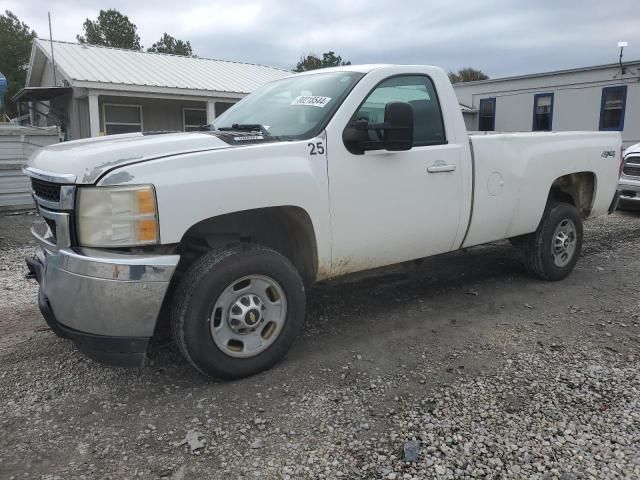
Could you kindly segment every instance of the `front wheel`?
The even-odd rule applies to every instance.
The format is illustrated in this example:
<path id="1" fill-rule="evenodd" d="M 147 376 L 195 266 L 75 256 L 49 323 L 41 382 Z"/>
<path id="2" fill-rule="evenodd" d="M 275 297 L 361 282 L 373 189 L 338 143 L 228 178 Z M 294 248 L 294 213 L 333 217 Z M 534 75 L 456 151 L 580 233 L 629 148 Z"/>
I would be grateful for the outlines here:
<path id="1" fill-rule="evenodd" d="M 564 279 L 574 268 L 581 252 L 583 237 L 583 224 L 577 209 L 573 205 L 559 202 L 553 202 L 548 205 L 536 232 L 523 237 L 522 246 L 523 250 L 525 267 L 529 274 L 541 279 L 554 281 Z"/>
<path id="2" fill-rule="evenodd" d="M 258 245 L 238 245 L 209 252 L 192 265 L 182 279 L 173 298 L 172 323 L 173 336 L 183 355 L 193 366 L 206 375 L 224 379 L 235 379 L 249 376 L 269 368 L 284 357 L 300 331 L 303 324 L 305 313 L 305 294 L 302 280 L 293 265 L 284 257 L 271 249 Z"/>

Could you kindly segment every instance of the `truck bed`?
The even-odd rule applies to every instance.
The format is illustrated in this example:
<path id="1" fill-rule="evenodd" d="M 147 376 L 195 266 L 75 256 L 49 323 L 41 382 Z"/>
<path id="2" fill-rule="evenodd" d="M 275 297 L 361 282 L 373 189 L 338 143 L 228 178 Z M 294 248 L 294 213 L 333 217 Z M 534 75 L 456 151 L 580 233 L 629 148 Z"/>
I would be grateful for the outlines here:
<path id="1" fill-rule="evenodd" d="M 601 215 L 606 212 L 614 196 L 617 187 L 620 137 L 618 132 L 534 132 L 530 133 L 482 133 L 469 135 L 472 153 L 473 173 L 473 196 L 471 216 L 467 233 L 462 246 L 466 247 L 529 233 L 535 230 L 541 218 L 550 188 L 559 177 L 577 172 L 593 177 L 593 194 L 584 213 L 586 217 Z"/>

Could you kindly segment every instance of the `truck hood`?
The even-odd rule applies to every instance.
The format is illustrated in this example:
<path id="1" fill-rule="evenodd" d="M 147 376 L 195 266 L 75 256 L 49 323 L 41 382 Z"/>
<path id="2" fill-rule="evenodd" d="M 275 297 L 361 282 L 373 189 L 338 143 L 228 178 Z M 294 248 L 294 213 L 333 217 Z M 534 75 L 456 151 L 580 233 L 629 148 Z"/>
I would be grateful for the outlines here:
<path id="1" fill-rule="evenodd" d="M 180 132 L 178 133 L 148 134 L 137 133 L 109 136 L 65 142 L 46 147 L 36 152 L 29 161 L 28 166 L 51 173 L 72 174 L 76 176 L 76 184 L 93 184 L 105 173 L 118 167 L 151 160 L 156 158 L 201 151 L 229 148 L 234 144 L 223 140 L 227 135 L 217 135 L 210 132 Z"/>
<path id="2" fill-rule="evenodd" d="M 630 146 L 625 149 L 623 155 L 626 156 L 626 155 L 640 153 L 640 143 L 638 143 Z"/>

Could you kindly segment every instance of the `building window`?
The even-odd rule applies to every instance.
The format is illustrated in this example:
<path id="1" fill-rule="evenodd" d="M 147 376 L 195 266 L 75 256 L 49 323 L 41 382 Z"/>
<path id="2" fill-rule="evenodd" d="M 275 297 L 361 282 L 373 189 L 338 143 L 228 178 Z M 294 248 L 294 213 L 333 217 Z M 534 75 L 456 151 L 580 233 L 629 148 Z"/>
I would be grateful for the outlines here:
<path id="1" fill-rule="evenodd" d="M 142 107 L 138 105 L 110 104 L 103 104 L 103 115 L 104 131 L 106 135 L 138 132 L 142 132 Z"/>
<path id="2" fill-rule="evenodd" d="M 200 127 L 207 124 L 207 116 L 206 109 L 202 108 L 183 108 L 183 127 L 184 131 L 196 131 L 200 129 Z"/>
<path id="3" fill-rule="evenodd" d="M 553 93 L 548 93 L 544 94 L 538 94 L 534 95 L 533 118 L 533 122 L 532 131 L 551 131 L 552 129 L 553 105 L 554 97 Z"/>
<path id="4" fill-rule="evenodd" d="M 496 98 L 486 98 L 480 100 L 479 113 L 479 131 L 493 131 L 495 128 L 495 122 Z"/>
<path id="5" fill-rule="evenodd" d="M 627 87 L 625 84 L 624 86 L 606 87 L 602 89 L 602 93 L 600 117 L 600 130 L 607 130 L 622 131 L 624 127 L 624 121 Z"/>

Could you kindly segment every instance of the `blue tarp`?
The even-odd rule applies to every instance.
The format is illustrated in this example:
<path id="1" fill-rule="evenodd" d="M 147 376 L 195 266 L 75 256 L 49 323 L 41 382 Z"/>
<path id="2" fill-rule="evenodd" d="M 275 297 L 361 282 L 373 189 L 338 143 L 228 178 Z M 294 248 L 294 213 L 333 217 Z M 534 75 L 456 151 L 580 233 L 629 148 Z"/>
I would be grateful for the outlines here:
<path id="1" fill-rule="evenodd" d="M 4 100 L 3 98 L 8 88 L 7 81 L 3 74 L 0 71 L 0 106 L 1 108 L 4 104 Z"/>

